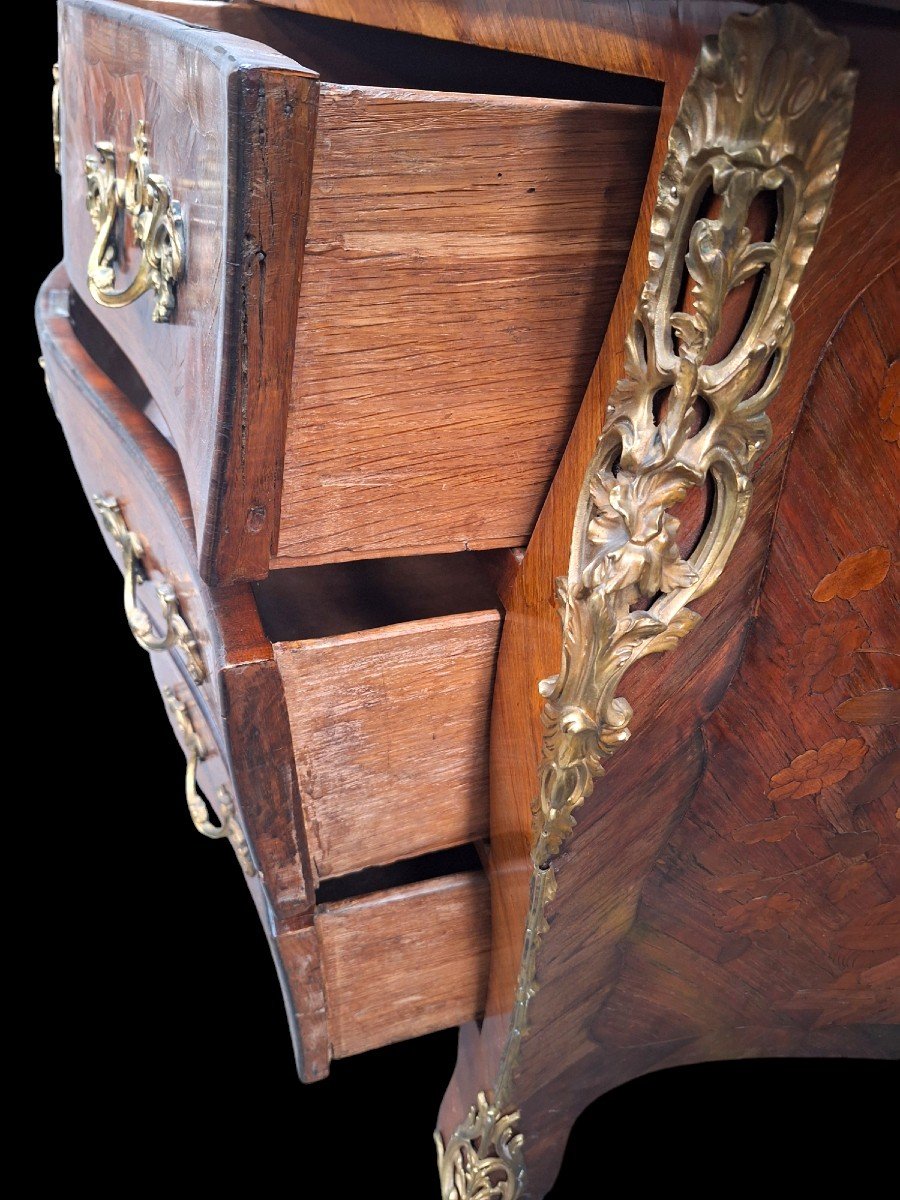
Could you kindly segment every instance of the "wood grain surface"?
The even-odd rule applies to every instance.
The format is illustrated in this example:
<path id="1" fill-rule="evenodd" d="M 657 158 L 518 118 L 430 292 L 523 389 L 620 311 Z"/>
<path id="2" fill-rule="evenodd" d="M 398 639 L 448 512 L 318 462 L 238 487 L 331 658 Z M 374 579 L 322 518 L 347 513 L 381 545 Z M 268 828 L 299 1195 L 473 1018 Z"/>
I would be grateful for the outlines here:
<path id="1" fill-rule="evenodd" d="M 551 100 L 340 86 L 322 82 L 287 443 L 281 531 L 274 565 L 524 544 L 536 517 L 594 362 L 629 247 L 657 116 L 655 109 Z"/>
<path id="2" fill-rule="evenodd" d="M 488 832 L 487 761 L 490 700 L 501 621 L 499 611 L 491 610 L 429 620 L 411 621 L 358 633 L 306 641 L 275 643 L 275 655 L 282 678 L 297 761 L 296 766 L 314 869 L 320 879 L 481 839 Z"/>
<path id="3" fill-rule="evenodd" d="M 282 457 L 315 112 L 316 84 L 312 73 L 263 46 L 103 0 L 61 0 L 60 43 L 65 260 L 74 287 L 128 353 L 160 409 L 183 464 L 194 520 L 203 577 L 219 583 L 265 575 L 276 535 Z M 171 323 L 153 324 L 148 296 L 121 310 L 104 309 L 90 298 L 85 270 L 95 233 L 85 209 L 84 160 L 99 140 L 114 142 L 122 175 L 138 119 L 147 120 L 152 169 L 166 177 L 183 208 L 187 248 L 186 276 L 177 289 L 177 307 Z M 132 244 L 118 273 L 126 278 L 137 265 Z"/>
<path id="4" fill-rule="evenodd" d="M 498 4 L 493 0 L 280 0 L 264 0 L 267 6 L 476 44 L 646 78 L 668 81 L 673 77 L 672 56 L 683 37 L 678 7 L 656 0 L 630 0 L 626 5 L 617 0 L 519 0 L 514 4 Z M 746 11 L 749 5 L 718 0 L 693 0 L 687 19 L 707 29 L 722 21 L 729 11 Z"/>
<path id="5" fill-rule="evenodd" d="M 482 1010 L 486 986 L 490 937 L 485 919 L 489 904 L 487 882 L 481 873 L 455 875 L 321 907 L 316 918 L 328 998 L 329 1028 L 334 1055 L 340 1058 L 391 1042 L 418 1036 L 475 1018 Z"/>

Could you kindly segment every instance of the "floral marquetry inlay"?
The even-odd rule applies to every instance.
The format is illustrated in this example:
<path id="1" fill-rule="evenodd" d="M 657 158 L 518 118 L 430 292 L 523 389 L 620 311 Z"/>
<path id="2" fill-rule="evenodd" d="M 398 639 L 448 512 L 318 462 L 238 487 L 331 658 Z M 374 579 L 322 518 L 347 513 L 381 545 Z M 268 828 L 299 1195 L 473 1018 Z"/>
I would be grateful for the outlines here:
<path id="1" fill-rule="evenodd" d="M 855 654 L 867 641 L 870 632 L 856 615 L 827 621 L 807 628 L 800 642 L 791 648 L 788 681 L 793 691 L 821 694 L 829 691 L 839 679 L 852 673 L 855 663 Z"/>
<path id="2" fill-rule="evenodd" d="M 865 551 L 848 556 L 840 562 L 836 568 L 822 579 L 813 592 L 813 599 L 819 603 L 827 603 L 837 598 L 849 601 L 862 592 L 871 590 L 880 585 L 886 577 L 891 565 L 891 554 L 886 547 L 873 547 Z"/>
<path id="3" fill-rule="evenodd" d="M 787 767 L 773 776 L 771 780 L 768 795 L 774 802 L 787 799 L 814 795 L 834 784 L 859 767 L 868 750 L 866 743 L 860 738 L 836 738 L 817 749 L 808 750 L 794 758 Z"/>

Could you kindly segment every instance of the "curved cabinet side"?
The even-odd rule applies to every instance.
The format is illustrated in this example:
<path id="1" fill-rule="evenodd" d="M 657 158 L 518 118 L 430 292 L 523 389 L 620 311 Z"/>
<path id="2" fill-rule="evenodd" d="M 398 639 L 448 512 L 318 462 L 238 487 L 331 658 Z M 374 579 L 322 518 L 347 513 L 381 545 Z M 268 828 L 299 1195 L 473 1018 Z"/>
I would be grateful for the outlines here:
<path id="1" fill-rule="evenodd" d="M 841 315 L 870 278 L 872 262 L 887 264 L 896 254 L 896 235 L 879 215 L 877 196 L 885 176 L 896 173 L 896 154 L 877 147 L 886 66 L 869 29 L 848 27 L 855 62 L 864 63 L 856 116 L 832 213 L 793 310 L 796 332 L 791 368 L 772 407 L 772 442 L 753 467 L 754 500 L 744 531 L 714 590 L 695 606 L 704 619 L 675 655 L 643 662 L 628 675 L 628 693 L 635 715 L 632 740 L 611 763 L 595 795 L 577 812 L 578 825 L 535 864 L 553 870 L 532 873 L 532 839 L 527 805 L 535 790 L 541 707 L 533 692 L 538 678 L 552 676 L 546 690 L 552 701 L 560 646 L 546 607 L 551 582 L 572 545 L 572 562 L 583 569 L 585 541 L 603 545 L 603 530 L 592 539 L 586 532 L 611 489 L 581 490 L 601 419 L 597 398 L 611 396 L 615 379 L 628 377 L 622 347 L 606 343 L 581 416 L 510 598 L 497 681 L 492 732 L 492 881 L 494 952 L 489 1010 L 482 1031 L 463 1030 L 459 1062 L 441 1114 L 445 1195 L 455 1171 L 467 1162 L 475 1174 L 485 1129 L 514 1114 L 505 1131 L 506 1159 L 489 1146 L 490 1178 L 504 1199 L 543 1195 L 553 1182 L 570 1125 L 587 1102 L 619 1082 L 666 1064 L 757 1054 L 885 1054 L 887 1042 L 866 1028 L 809 1027 L 784 1011 L 773 1025 L 741 1033 L 747 988 L 738 980 L 756 919 L 764 933 L 797 911 L 785 900 L 755 906 L 730 930 L 714 923 L 720 901 L 694 891 L 677 902 L 667 893 L 657 927 L 645 904 L 654 879 L 683 869 L 668 858 L 708 779 L 708 724 L 741 666 L 772 536 L 788 451 L 808 380 Z M 649 215 L 639 232 L 611 330 L 628 331 L 640 284 L 635 274 L 651 243 Z M 657 992 L 618 990 L 618 979 L 639 954 L 637 944 L 658 967 Z M 664 102 L 662 127 L 668 132 L 685 77 L 673 70 Z M 813 58 L 838 76 L 843 68 L 833 40 L 824 39 Z M 759 20 L 807 21 L 797 9 L 774 10 Z M 561 806 L 555 803 L 538 809 L 538 835 Z M 697 943 L 696 926 L 711 921 L 717 937 Z M 660 589 L 664 598 L 692 582 L 683 570 L 681 579 Z M 572 535 L 572 515 L 593 500 L 588 512 Z M 800 990 L 808 962 L 801 956 L 794 961 Z M 620 1027 L 605 1024 L 623 996 Z M 718 820 L 732 817 L 720 788 Z M 755 845 L 753 828 L 738 836 L 738 846 Z M 779 716 L 773 716 L 769 739 L 777 741 Z M 719 990 L 710 998 L 706 986 L 711 973 Z M 579 775 L 575 769 L 563 778 L 567 789 Z"/>

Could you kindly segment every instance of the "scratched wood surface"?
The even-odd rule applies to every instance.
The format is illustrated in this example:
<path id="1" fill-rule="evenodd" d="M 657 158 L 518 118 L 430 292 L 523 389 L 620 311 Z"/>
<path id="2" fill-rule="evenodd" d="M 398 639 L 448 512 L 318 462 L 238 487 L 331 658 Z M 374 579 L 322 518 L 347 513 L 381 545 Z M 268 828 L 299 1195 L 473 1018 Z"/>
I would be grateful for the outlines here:
<path id="1" fill-rule="evenodd" d="M 490 905 L 487 883 L 481 872 L 451 876 L 320 907 L 315 926 L 320 939 L 328 1009 L 329 1031 L 335 1057 L 343 1057 L 391 1042 L 417 1036 L 476 1018 L 482 1011 L 486 987 L 490 938 L 484 917 Z"/>
<path id="2" fill-rule="evenodd" d="M 559 457 L 597 352 L 631 240 L 657 114 L 655 109 L 516 97 L 474 96 L 332 85 L 322 82 L 286 451 L 281 530 L 275 564 L 525 544 Z"/>
<path id="3" fill-rule="evenodd" d="M 316 94 L 313 74 L 264 46 L 104 0 L 65 0 L 59 5 L 65 260 L 74 287 L 129 355 L 159 407 L 182 462 L 193 514 L 203 577 L 222 583 L 265 575 L 277 528 L 285 421 L 296 318 L 296 303 Z M 95 233 L 85 208 L 84 160 L 99 140 L 115 143 L 118 170 L 123 175 L 138 119 L 147 120 L 152 168 L 166 177 L 183 208 L 187 250 L 186 276 L 177 291 L 177 309 L 170 323 L 152 323 L 150 296 L 118 311 L 99 306 L 88 294 L 86 269 Z M 137 265 L 132 244 L 119 268 L 119 288 Z"/>
<path id="4" fill-rule="evenodd" d="M 484 838 L 488 830 L 487 754 L 491 690 L 501 623 L 498 610 L 408 622 L 335 637 L 275 644 L 275 655 L 282 677 L 297 760 L 297 772 L 314 869 L 322 879 Z"/>

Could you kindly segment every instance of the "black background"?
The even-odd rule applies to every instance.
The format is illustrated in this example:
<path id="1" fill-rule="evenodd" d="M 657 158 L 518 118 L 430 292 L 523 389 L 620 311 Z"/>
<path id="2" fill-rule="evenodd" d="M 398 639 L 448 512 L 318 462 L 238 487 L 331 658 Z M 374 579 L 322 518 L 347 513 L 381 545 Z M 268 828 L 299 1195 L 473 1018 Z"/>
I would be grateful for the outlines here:
<path id="1" fill-rule="evenodd" d="M 29 470 L 7 512 L 7 597 L 15 602 L 6 631 L 24 663 L 5 683 L 31 737 L 43 739 L 38 755 L 13 745 L 6 754 L 31 783 L 7 788 L 15 821 L 5 845 L 25 853 L 28 887 L 19 893 L 7 920 L 34 957 L 16 973 L 22 1020 L 13 1037 L 29 1062 L 26 1081 L 37 1097 L 28 1124 L 40 1124 L 47 1159 L 33 1165 L 126 1197 L 137 1188 L 251 1186 L 258 1195 L 436 1197 L 431 1129 L 456 1054 L 453 1031 L 334 1064 L 329 1080 L 306 1088 L 297 1081 L 275 973 L 239 868 L 227 848 L 194 835 L 181 798 L 182 755 L 171 734 L 145 657 L 124 627 L 117 570 L 102 545 L 44 391 L 29 307 L 42 279 L 61 257 L 58 179 L 52 169 L 49 121 L 50 66 L 55 56 L 55 16 L 50 0 L 15 8 L 28 37 L 21 42 L 28 83 L 8 110 L 6 163 L 14 212 L 6 223 L 7 293 L 24 328 L 6 343 L 8 378 L 25 377 L 6 390 L 6 412 L 25 427 L 5 444 Z M 691 1186 L 701 1194 L 724 1187 L 813 1188 L 848 1168 L 884 1165 L 890 1105 L 876 1094 L 892 1067 L 883 1063 L 775 1061 L 684 1068 L 640 1079 L 597 1101 L 578 1123 L 552 1200 L 570 1200 L 631 1187 Z M 313 1189 L 305 1183 L 305 1165 L 312 1161 L 332 1185 Z M 46 603 L 28 616 L 31 590 Z"/>

